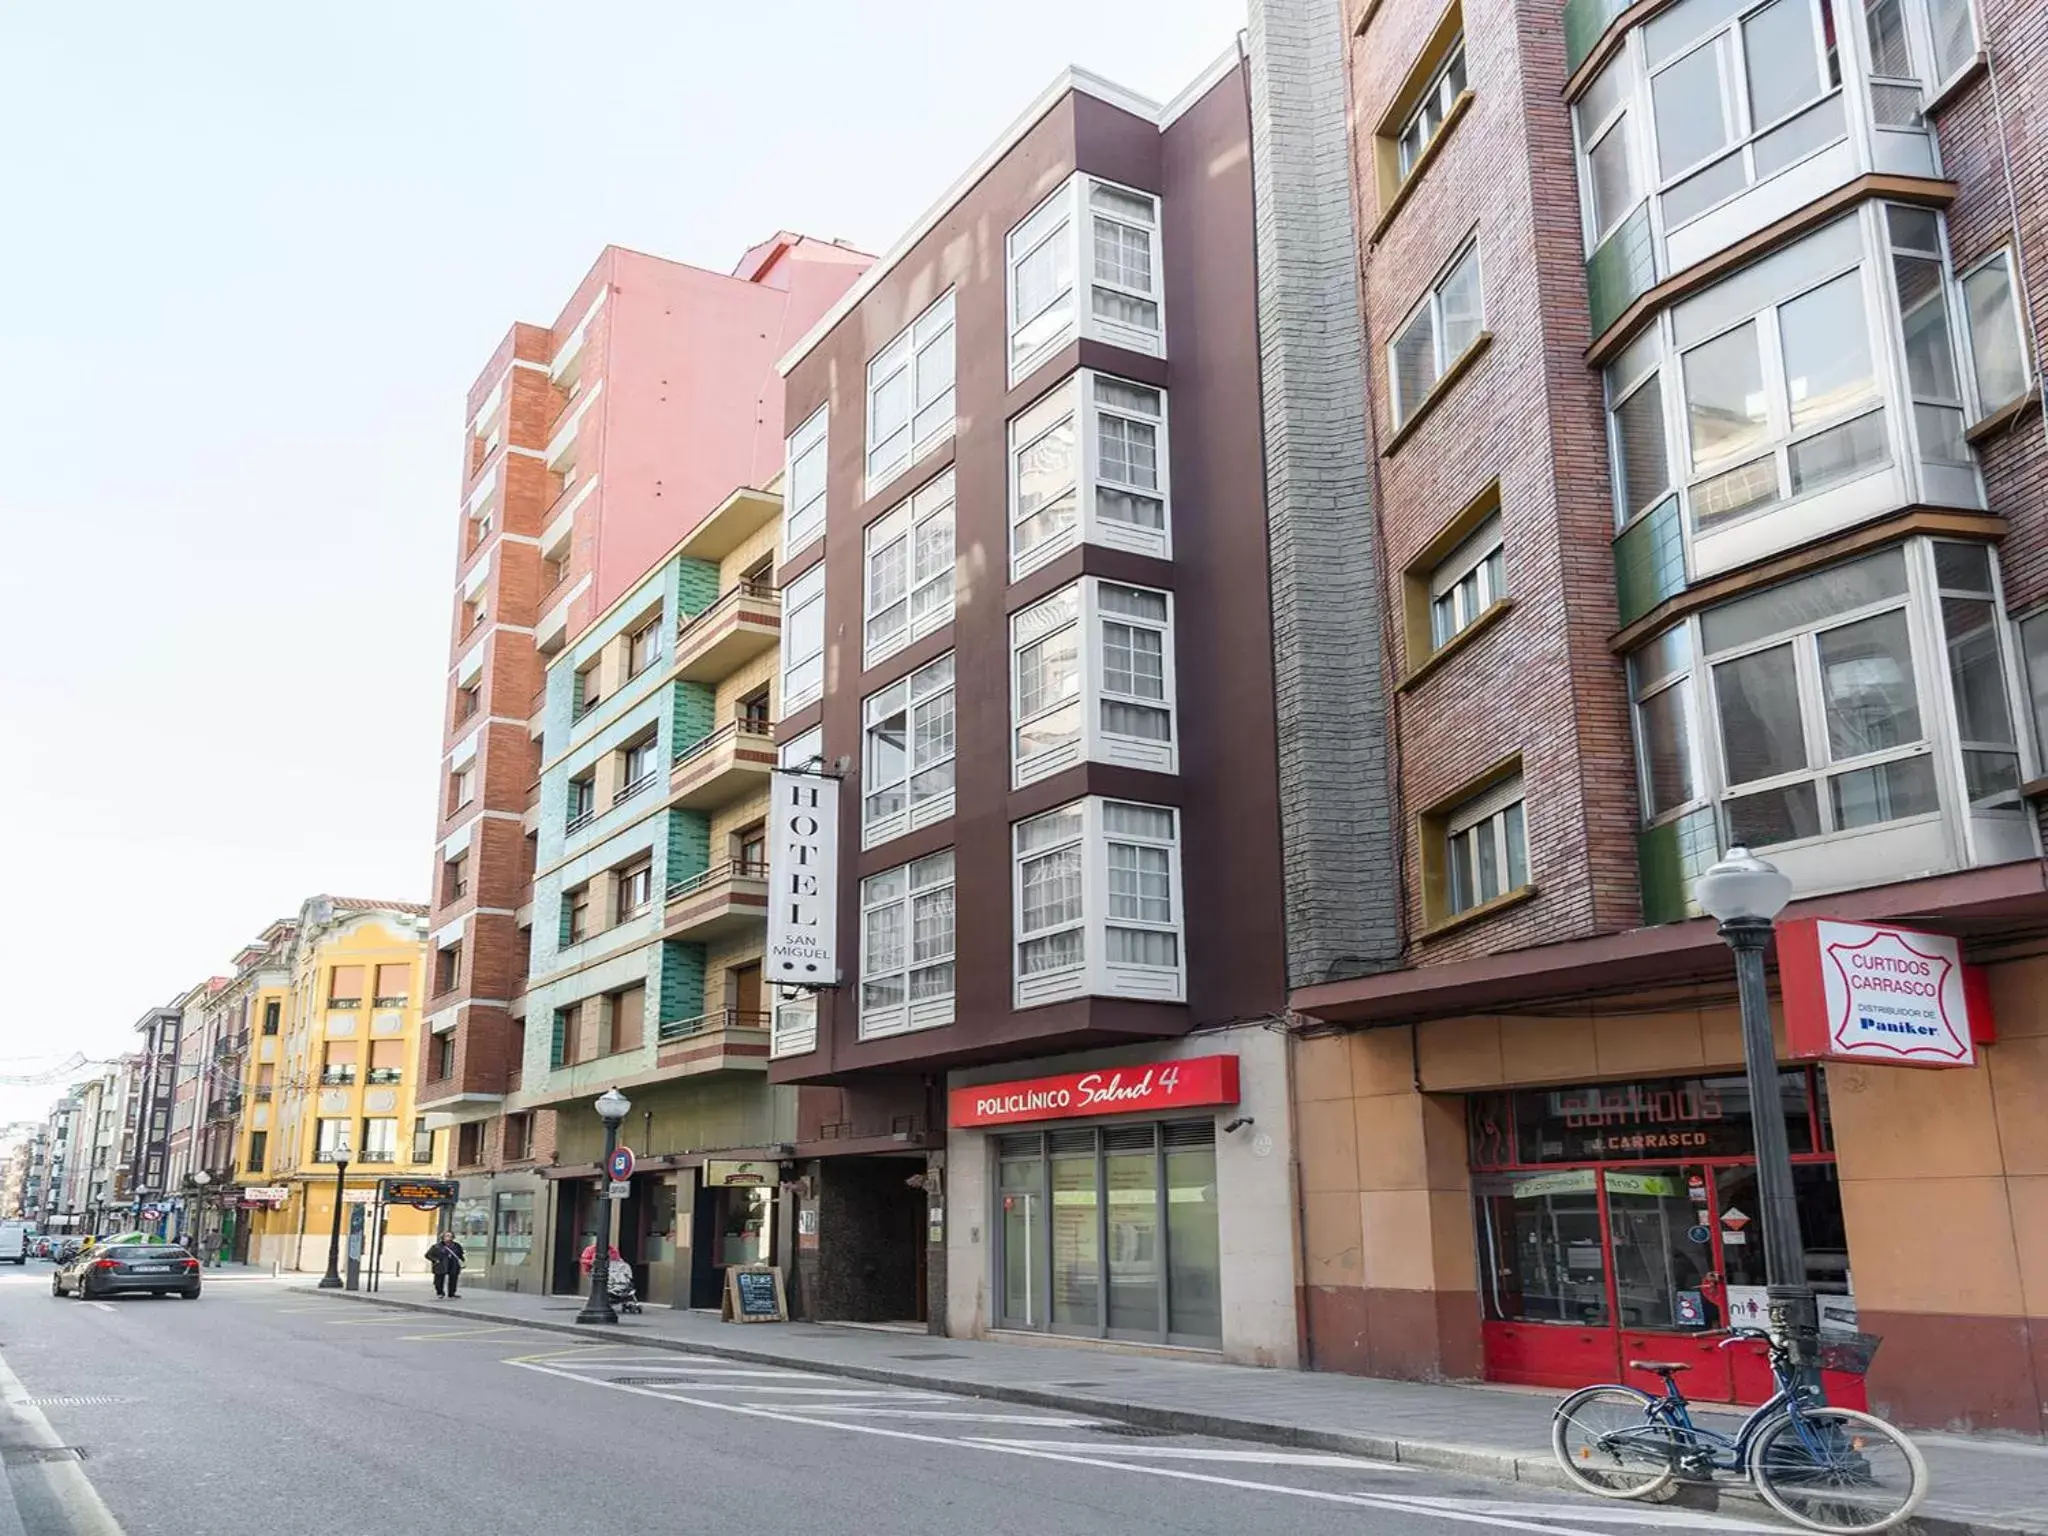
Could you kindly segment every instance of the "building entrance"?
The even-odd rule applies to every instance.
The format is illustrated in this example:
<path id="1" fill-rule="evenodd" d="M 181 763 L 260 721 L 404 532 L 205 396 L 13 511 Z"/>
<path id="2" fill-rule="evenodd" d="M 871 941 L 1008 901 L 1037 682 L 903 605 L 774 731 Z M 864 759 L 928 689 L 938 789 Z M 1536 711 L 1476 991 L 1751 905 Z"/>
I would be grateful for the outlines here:
<path id="1" fill-rule="evenodd" d="M 1755 1404 L 1768 1398 L 1774 1386 L 1760 1346 L 1720 1349 L 1730 1325 L 1761 1326 L 1764 1314 L 1763 1223 L 1745 1078 L 1716 1077 L 1476 1095 L 1469 1109 L 1484 1366 L 1487 1379 L 1567 1388 L 1605 1380 L 1629 1380 L 1654 1392 L 1657 1379 L 1626 1369 L 1629 1358 L 1677 1359 L 1689 1363 L 1688 1395 Z M 1822 1078 L 1810 1068 L 1780 1074 L 1810 1282 L 1822 1298 L 1824 1328 L 1854 1328 L 1854 1301 Z M 1861 1406 L 1862 1378 L 1828 1374 L 1830 1401 Z"/>

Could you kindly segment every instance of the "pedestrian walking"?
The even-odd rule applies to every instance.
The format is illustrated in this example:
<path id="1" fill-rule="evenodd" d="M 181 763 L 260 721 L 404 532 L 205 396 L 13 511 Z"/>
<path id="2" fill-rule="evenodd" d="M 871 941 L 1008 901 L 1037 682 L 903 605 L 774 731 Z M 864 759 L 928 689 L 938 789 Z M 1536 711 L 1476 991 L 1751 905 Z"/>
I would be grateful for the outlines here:
<path id="1" fill-rule="evenodd" d="M 436 1296 L 455 1300 L 458 1294 L 459 1276 L 466 1257 L 464 1248 L 451 1232 L 444 1231 L 427 1251 L 425 1256 L 432 1268 Z"/>

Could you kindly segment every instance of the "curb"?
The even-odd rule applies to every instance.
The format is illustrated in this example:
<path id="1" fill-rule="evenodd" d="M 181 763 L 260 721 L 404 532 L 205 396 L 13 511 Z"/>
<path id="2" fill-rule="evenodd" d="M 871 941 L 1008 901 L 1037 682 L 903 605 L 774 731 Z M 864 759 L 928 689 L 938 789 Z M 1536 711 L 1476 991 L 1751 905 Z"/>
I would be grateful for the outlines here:
<path id="1" fill-rule="evenodd" d="M 295 1286 L 293 1292 L 366 1305 L 753 1364 L 801 1368 L 824 1375 L 1087 1415 L 1170 1432 L 1331 1453 L 1566 1491 L 1573 1487 L 1549 1457 L 1461 1445 L 1450 1445 L 1095 1398 L 1082 1393 L 1003 1384 L 959 1381 L 931 1374 L 873 1366 L 815 1361 L 780 1352 L 643 1334 L 637 1330 L 523 1318 L 468 1307 L 428 1306 L 423 1302 Z M 1767 1507 L 1742 1485 L 1683 1485 L 1668 1506 L 1711 1513 L 1725 1505 L 1732 1515 L 1751 1516 Z M 1902 1529 L 1906 1536 L 2048 1536 L 2048 1526 L 1993 1525 L 1922 1514 Z"/>

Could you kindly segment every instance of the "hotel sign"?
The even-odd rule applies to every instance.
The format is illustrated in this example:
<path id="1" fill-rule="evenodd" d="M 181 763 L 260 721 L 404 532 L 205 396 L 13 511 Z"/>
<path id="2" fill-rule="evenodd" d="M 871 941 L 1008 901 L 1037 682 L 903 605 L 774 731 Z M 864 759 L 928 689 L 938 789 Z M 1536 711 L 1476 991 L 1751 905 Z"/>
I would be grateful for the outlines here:
<path id="1" fill-rule="evenodd" d="M 771 808 L 769 830 L 769 903 L 766 949 L 766 978 L 773 984 L 819 987 L 836 985 L 839 980 L 837 951 L 839 780 L 817 774 L 777 770 L 771 776 Z"/>
<path id="2" fill-rule="evenodd" d="M 1236 1056 L 1211 1056 L 1136 1067 L 1127 1067 L 953 1089 L 949 1097 L 949 1124 L 961 1128 L 1147 1112 L 1155 1113 L 1235 1104 L 1239 1097 L 1239 1064 Z"/>
<path id="3" fill-rule="evenodd" d="M 1974 1066 L 1978 1042 L 1994 1039 L 1987 987 L 1979 970 L 1963 963 L 1956 937 L 1890 926 L 1841 922 L 1829 919 L 1802 919 L 1779 924 L 1777 942 L 1789 1054 L 1793 1058 L 1929 1067 Z"/>

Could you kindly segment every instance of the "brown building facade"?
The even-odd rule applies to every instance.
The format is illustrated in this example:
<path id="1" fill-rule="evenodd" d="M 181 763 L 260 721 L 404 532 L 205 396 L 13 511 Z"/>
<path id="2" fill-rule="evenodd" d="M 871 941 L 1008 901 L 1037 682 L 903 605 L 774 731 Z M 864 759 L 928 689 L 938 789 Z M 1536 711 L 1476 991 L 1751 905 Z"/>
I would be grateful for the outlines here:
<path id="1" fill-rule="evenodd" d="M 1384 625 L 1389 804 L 1404 897 L 1398 941 L 1344 973 L 1291 956 L 1292 1007 L 1312 1021 L 1296 1072 L 1303 1193 L 1303 1309 L 1311 1363 L 1326 1369 L 1563 1385 L 1616 1378 L 1631 1353 L 1694 1359 L 1703 1394 L 1757 1400 L 1768 1385 L 1755 1361 L 1711 1347 L 1761 1286 L 1753 1158 L 1729 954 L 1692 900 L 1692 883 L 1723 847 L 1749 845 L 1794 880 L 1793 916 L 1881 922 L 1953 937 L 1987 974 L 1998 1036 L 1960 1070 L 1782 1061 L 1810 1275 L 1835 1321 L 1885 1338 L 1868 1380 L 1838 1386 L 1907 1422 L 2041 1430 L 2048 1382 L 2048 1168 L 2034 1126 L 2048 1100 L 2040 796 L 2048 652 L 2039 272 L 2048 268 L 2048 176 L 2041 161 L 2048 13 L 2013 0 L 1695 0 L 1395 7 L 1348 0 L 1344 36 Z"/>

